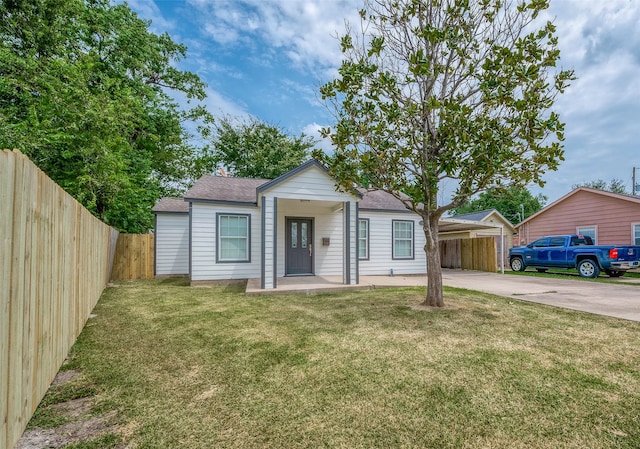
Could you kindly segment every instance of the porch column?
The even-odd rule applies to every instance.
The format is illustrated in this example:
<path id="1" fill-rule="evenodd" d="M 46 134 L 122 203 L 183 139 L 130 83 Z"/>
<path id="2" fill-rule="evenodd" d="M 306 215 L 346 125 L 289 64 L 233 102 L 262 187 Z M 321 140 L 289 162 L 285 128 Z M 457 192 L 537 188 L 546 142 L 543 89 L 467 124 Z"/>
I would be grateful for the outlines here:
<path id="1" fill-rule="evenodd" d="M 277 199 L 264 196 L 261 199 L 261 289 L 272 289 L 276 287 L 276 272 L 275 267 L 277 262 L 276 249 L 276 219 L 277 221 L 276 209 Z"/>
<path id="2" fill-rule="evenodd" d="M 347 285 L 357 285 L 359 282 L 358 276 L 357 255 L 357 203 L 353 201 L 346 201 L 344 204 L 344 258 L 343 283 Z"/>

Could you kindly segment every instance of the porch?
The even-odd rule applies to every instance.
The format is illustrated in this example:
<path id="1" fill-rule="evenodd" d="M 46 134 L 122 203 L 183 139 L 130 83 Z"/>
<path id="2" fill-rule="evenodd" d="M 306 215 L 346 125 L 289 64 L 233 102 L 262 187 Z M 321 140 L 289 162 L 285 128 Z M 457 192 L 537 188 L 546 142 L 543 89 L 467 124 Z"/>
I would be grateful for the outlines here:
<path id="1" fill-rule="evenodd" d="M 408 275 L 390 276 L 386 275 L 384 276 L 359 276 L 360 283 L 356 285 L 350 285 L 344 284 L 342 276 L 301 276 L 281 277 L 277 279 L 277 287 L 272 289 L 261 289 L 260 279 L 249 279 L 245 291 L 246 296 L 269 295 L 298 294 L 309 294 L 332 293 L 353 290 L 370 290 L 378 288 L 403 287 L 426 286 L 426 275 Z"/>

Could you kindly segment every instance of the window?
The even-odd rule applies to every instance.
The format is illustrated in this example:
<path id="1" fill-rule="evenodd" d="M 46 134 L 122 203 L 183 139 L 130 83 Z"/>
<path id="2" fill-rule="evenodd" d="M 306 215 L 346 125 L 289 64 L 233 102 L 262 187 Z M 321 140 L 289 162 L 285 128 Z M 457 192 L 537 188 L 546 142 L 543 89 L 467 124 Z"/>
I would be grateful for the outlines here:
<path id="1" fill-rule="evenodd" d="M 392 245 L 392 259 L 414 259 L 414 221 L 407 221 L 393 220 L 392 223 L 393 234 Z"/>
<path id="2" fill-rule="evenodd" d="M 595 226 L 582 226 L 576 228 L 576 233 L 579 235 L 583 235 L 591 237 L 592 240 L 594 244 L 597 244 L 597 227 Z"/>
<path id="3" fill-rule="evenodd" d="M 369 260 L 369 219 L 358 219 L 358 258 L 361 260 Z"/>
<path id="4" fill-rule="evenodd" d="M 218 241 L 217 262 L 250 262 L 250 216 L 237 214 L 217 214 L 218 236 Z"/>
<path id="5" fill-rule="evenodd" d="M 549 246 L 552 247 L 564 247 L 565 243 L 565 237 L 552 237 L 549 242 Z"/>
<path id="6" fill-rule="evenodd" d="M 633 237 L 634 245 L 640 245 L 640 224 L 634 224 L 633 227 Z"/>
<path id="7" fill-rule="evenodd" d="M 549 238 L 544 237 L 546 238 L 541 238 L 535 241 L 528 246 L 532 247 L 548 247 L 549 245 Z"/>

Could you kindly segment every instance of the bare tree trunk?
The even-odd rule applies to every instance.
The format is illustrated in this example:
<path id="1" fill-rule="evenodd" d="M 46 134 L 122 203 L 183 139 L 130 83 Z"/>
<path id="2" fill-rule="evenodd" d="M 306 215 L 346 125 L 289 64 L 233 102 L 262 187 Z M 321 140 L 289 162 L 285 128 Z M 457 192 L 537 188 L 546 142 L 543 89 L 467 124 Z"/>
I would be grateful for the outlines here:
<path id="1" fill-rule="evenodd" d="M 434 307 L 444 307 L 443 294 L 442 273 L 439 244 L 439 217 L 425 217 L 423 229 L 424 229 L 426 240 L 425 248 L 427 265 L 427 293 L 423 305 Z"/>

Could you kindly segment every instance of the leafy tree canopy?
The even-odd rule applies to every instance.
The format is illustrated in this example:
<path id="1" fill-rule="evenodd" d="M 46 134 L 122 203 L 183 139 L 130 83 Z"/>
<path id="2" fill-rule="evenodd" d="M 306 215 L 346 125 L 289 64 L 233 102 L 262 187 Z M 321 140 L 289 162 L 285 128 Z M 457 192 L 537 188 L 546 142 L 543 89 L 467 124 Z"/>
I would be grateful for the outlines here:
<path id="1" fill-rule="evenodd" d="M 552 108 L 555 100 L 573 78 L 573 71 L 555 69 L 559 54 L 554 25 L 550 22 L 539 24 L 535 19 L 548 5 L 547 0 L 437 0 L 366 0 L 359 30 L 348 26 L 340 41 L 343 58 L 338 77 L 320 88 L 321 95 L 335 113 L 336 125 L 323 130 L 337 148 L 331 157 L 316 151 L 315 157 L 323 159 L 336 179 L 346 188 L 366 179 L 370 187 L 385 190 L 403 201 L 406 207 L 422 217 L 426 242 L 428 285 L 425 305 L 443 306 L 438 233 L 438 223 L 444 213 L 460 205 L 468 198 L 493 186 L 543 184 L 542 175 L 548 170 L 555 170 L 563 157 L 562 145 L 564 125 Z M 439 187 L 444 180 L 454 181 L 457 188 L 450 202 L 439 204 Z"/>
<path id="2" fill-rule="evenodd" d="M 456 215 L 464 214 L 486 210 L 495 209 L 514 224 L 516 224 L 542 209 L 547 201 L 547 197 L 541 194 L 533 196 L 527 188 L 514 186 L 506 188 L 491 188 L 484 192 L 480 193 L 477 198 L 470 199 L 461 205 L 451 211 Z"/>
<path id="3" fill-rule="evenodd" d="M 221 165 L 233 176 L 241 177 L 273 179 L 298 166 L 308 158 L 310 150 L 316 142 L 311 138 L 302 134 L 298 137 L 290 136 L 276 126 L 270 125 L 255 119 L 251 119 L 244 122 L 237 122 L 228 117 L 215 122 L 212 140 L 211 157 L 215 165 Z"/>
<path id="4" fill-rule="evenodd" d="M 0 147 L 20 149 L 54 180 L 102 220 L 124 232 L 145 232 L 152 227 L 151 207 L 160 196 L 185 190 L 184 180 L 196 177 L 207 170 L 199 150 L 190 144 L 193 136 L 186 131 L 185 123 L 192 121 L 195 132 L 205 131 L 212 118 L 199 106 L 185 112 L 168 94 L 181 91 L 189 100 L 205 98 L 204 85 L 197 75 L 176 69 L 173 64 L 186 56 L 186 47 L 173 42 L 167 34 L 155 35 L 148 30 L 149 22 L 143 21 L 125 4 L 112 4 L 107 0 L 1 0 L 0 5 Z"/>
<path id="5" fill-rule="evenodd" d="M 623 194 L 627 194 L 625 183 L 620 179 L 613 178 L 609 183 L 601 179 L 596 180 L 573 185 L 571 189 L 575 189 L 581 187 L 586 187 L 601 190 L 617 193 Z"/>

